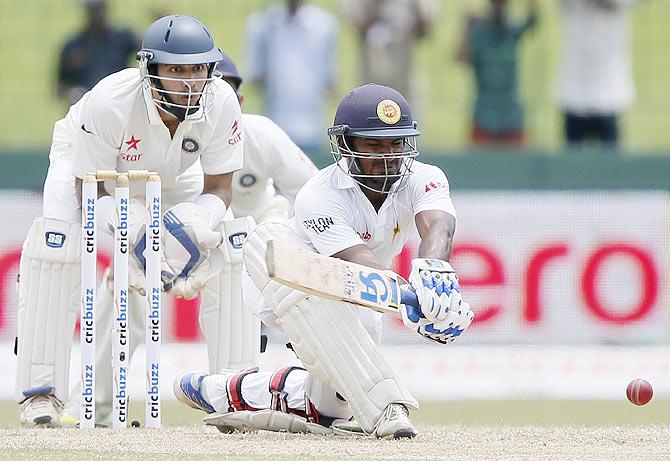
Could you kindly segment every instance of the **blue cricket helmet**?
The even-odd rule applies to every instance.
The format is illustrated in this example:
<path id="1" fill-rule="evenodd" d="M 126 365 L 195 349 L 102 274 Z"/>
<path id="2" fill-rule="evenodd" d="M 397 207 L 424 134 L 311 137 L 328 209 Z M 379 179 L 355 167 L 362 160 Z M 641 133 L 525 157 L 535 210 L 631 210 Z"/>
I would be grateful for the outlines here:
<path id="1" fill-rule="evenodd" d="M 215 44 L 207 28 L 195 18 L 183 15 L 171 15 L 160 18 L 150 25 L 144 35 L 141 49 L 138 55 L 138 61 L 143 54 L 149 64 L 194 64 L 213 63 L 222 59 L 223 55 L 220 49 Z"/>
<path id="2" fill-rule="evenodd" d="M 389 138 L 412 137 L 419 136 L 420 132 L 416 128 L 416 123 L 413 119 L 409 105 L 404 97 L 395 89 L 381 85 L 370 83 L 354 89 L 343 98 L 338 107 L 335 117 L 333 126 L 329 130 L 329 134 L 340 134 L 345 136 Z"/>
<path id="3" fill-rule="evenodd" d="M 243 80 L 235 64 L 231 58 L 227 54 L 223 53 L 223 57 L 218 63 L 216 69 L 218 71 L 222 74 L 223 78 L 231 79 L 235 84 L 237 88 L 242 84 Z"/>
<path id="4" fill-rule="evenodd" d="M 390 87 L 371 83 L 356 88 L 347 94 L 339 104 L 335 117 L 333 126 L 328 129 L 331 153 L 338 167 L 364 188 L 377 193 L 390 194 L 397 192 L 407 185 L 409 177 L 412 173 L 411 165 L 418 152 L 416 145 L 416 139 L 420 134 L 416 123 L 413 119 L 409 105 L 401 93 Z M 355 150 L 355 138 L 403 139 L 402 152 L 393 149 L 389 152 L 363 152 Z M 384 163 L 384 173 L 376 173 L 365 171 L 362 162 L 371 160 Z"/>

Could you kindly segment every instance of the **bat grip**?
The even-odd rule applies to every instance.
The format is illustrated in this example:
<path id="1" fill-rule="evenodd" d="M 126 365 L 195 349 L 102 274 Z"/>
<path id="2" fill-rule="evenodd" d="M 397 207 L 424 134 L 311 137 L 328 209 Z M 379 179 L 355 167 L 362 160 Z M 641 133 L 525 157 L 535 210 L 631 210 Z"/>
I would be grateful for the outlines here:
<path id="1" fill-rule="evenodd" d="M 407 306 L 411 306 L 419 308 L 419 302 L 416 293 L 412 291 L 404 289 L 401 289 L 401 303 Z"/>
<path id="2" fill-rule="evenodd" d="M 413 322 L 418 322 L 422 318 L 424 318 L 423 314 L 421 311 L 416 293 L 406 289 L 402 288 L 400 289 L 401 295 L 401 304 L 405 305 L 408 318 Z"/>

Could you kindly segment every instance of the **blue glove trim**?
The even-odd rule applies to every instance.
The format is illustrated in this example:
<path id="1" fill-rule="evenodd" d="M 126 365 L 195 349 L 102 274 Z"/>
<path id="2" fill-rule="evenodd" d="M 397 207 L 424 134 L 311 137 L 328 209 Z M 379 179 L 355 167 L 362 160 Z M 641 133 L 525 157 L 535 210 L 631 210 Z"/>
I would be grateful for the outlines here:
<path id="1" fill-rule="evenodd" d="M 146 272 L 146 259 L 143 254 L 146 247 L 146 232 L 141 238 L 136 245 L 133 251 L 135 256 L 138 260 L 144 272 Z"/>
<path id="2" fill-rule="evenodd" d="M 163 218 L 166 230 L 175 237 L 176 240 L 181 243 L 190 255 L 189 259 L 181 273 L 177 275 L 177 278 L 186 278 L 197 262 L 200 258 L 200 252 L 196 244 L 187 234 L 184 229 L 183 223 L 175 216 L 173 212 L 166 212 Z"/>
<path id="3" fill-rule="evenodd" d="M 444 330 L 440 330 L 436 329 L 433 323 L 425 325 L 424 330 L 427 333 L 439 335 L 443 336 L 450 335 L 454 338 L 458 336 L 465 330 L 454 327 L 451 327 Z"/>

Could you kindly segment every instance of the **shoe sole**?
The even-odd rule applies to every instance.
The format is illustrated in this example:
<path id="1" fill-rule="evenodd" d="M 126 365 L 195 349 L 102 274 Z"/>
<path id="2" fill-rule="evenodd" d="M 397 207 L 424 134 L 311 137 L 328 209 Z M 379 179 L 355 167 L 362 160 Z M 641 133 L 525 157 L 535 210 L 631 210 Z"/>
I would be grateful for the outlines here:
<path id="1" fill-rule="evenodd" d="M 393 435 L 393 439 L 410 438 L 414 438 L 417 434 L 417 432 L 411 429 L 403 429 L 396 431 Z"/>
<path id="2" fill-rule="evenodd" d="M 49 415 L 43 415 L 45 416 L 40 416 L 33 418 L 32 423 L 24 422 L 21 424 L 25 427 L 34 428 L 58 428 L 62 426 L 51 416 Z"/>

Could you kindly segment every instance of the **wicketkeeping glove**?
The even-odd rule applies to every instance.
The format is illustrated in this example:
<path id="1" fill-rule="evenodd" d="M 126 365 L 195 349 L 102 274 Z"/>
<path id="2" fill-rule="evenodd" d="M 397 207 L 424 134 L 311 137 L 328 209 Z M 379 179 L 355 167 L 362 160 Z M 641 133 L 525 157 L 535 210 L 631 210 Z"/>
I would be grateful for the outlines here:
<path id="1" fill-rule="evenodd" d="M 143 295 L 145 294 L 145 286 L 146 280 L 145 273 L 146 265 L 144 253 L 146 245 L 146 237 L 145 232 L 146 226 L 149 221 L 149 214 L 145 206 L 138 200 L 133 198 L 129 201 L 127 223 L 128 221 L 128 243 L 131 250 L 129 254 L 128 277 L 129 287 L 136 290 Z M 109 216 L 105 217 L 106 221 L 106 229 L 114 236 L 114 231 L 118 224 L 118 218 L 115 208 L 111 208 Z M 168 288 L 164 285 L 169 282 L 173 277 L 169 268 L 164 260 L 162 260 L 161 269 L 164 289 Z"/>
<path id="2" fill-rule="evenodd" d="M 211 276 L 215 266 L 220 265 L 217 247 L 222 243 L 222 236 L 220 232 L 214 231 L 209 228 L 210 216 L 210 210 L 190 202 L 185 202 L 176 205 L 168 210 L 164 215 L 163 221 L 165 225 L 164 250 L 167 263 L 175 277 L 173 282 L 172 293 L 176 296 L 190 299 L 196 296 L 197 292 Z"/>

